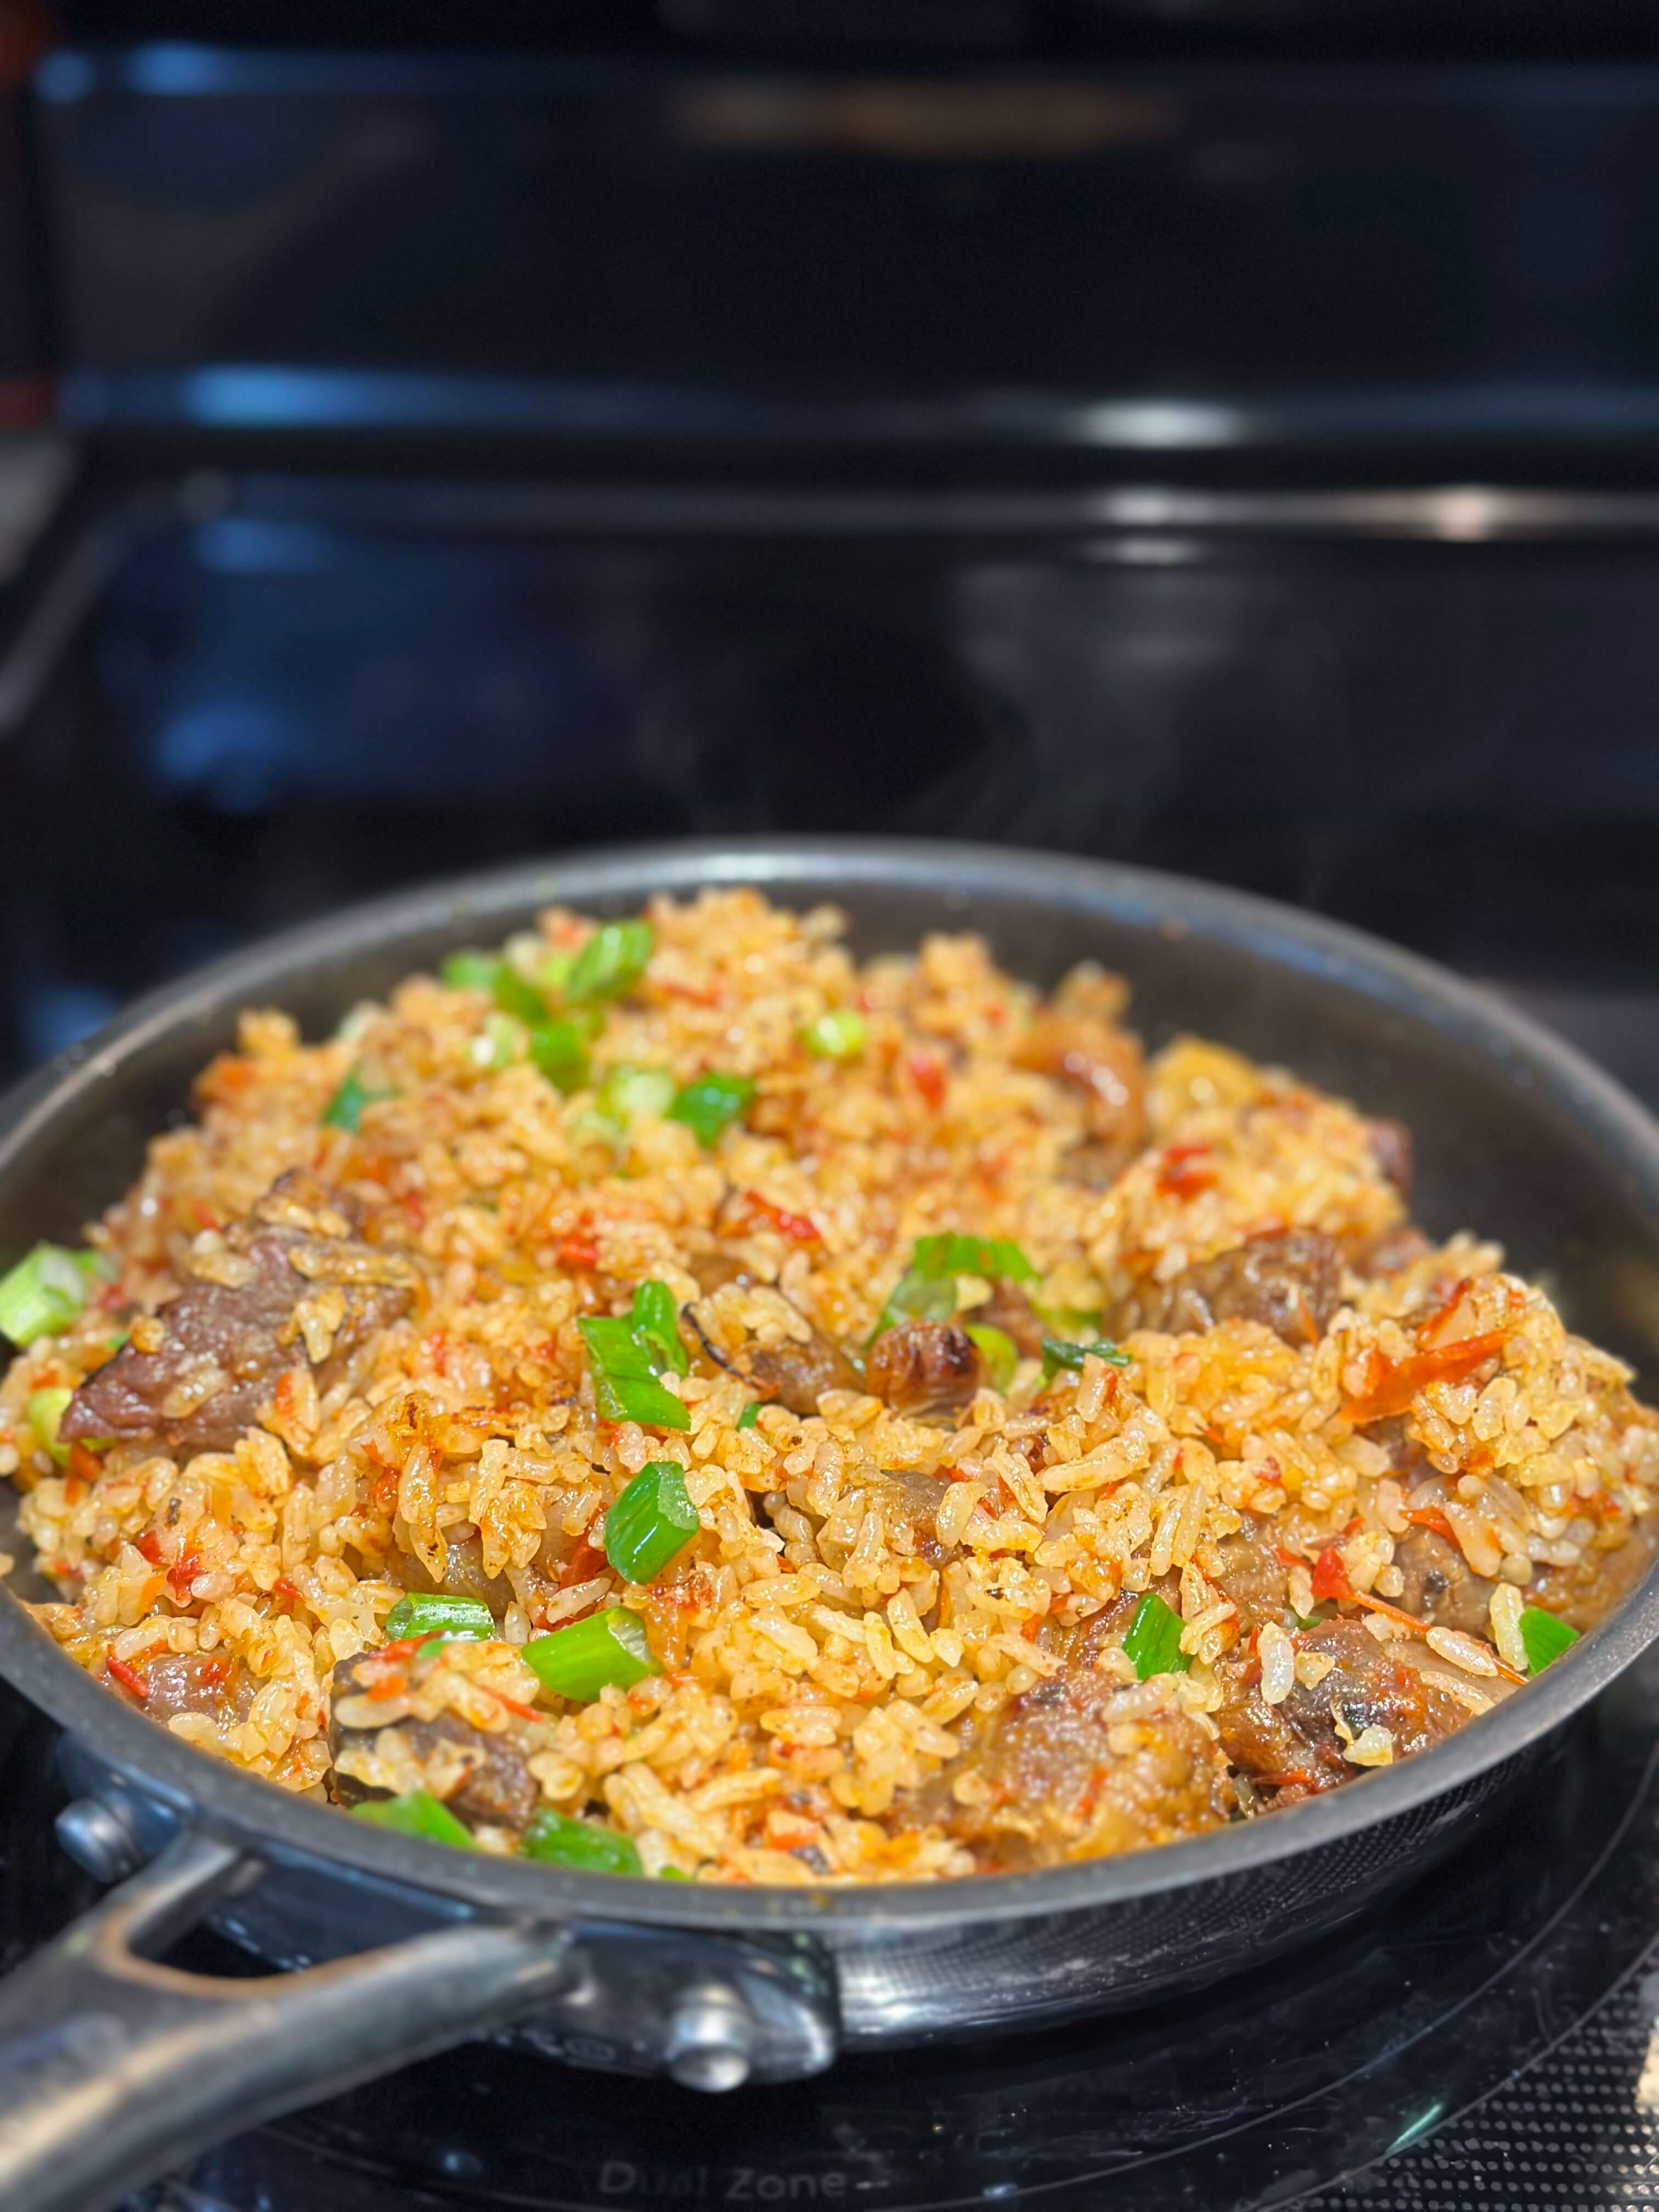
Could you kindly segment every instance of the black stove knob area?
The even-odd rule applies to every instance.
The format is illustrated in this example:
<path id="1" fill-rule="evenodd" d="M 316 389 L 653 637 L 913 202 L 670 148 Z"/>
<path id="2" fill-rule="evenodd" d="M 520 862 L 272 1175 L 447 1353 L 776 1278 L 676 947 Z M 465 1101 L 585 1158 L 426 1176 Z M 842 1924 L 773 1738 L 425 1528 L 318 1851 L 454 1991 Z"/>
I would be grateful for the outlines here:
<path id="1" fill-rule="evenodd" d="M 1306 2212 L 1583 2212 L 1655 2203 L 1659 2131 L 1659 1659 L 1614 1688 L 1460 1855 L 1378 1914 L 1298 1957 L 1146 2013 L 1000 2043 L 847 2058 L 816 2080 L 708 2097 L 672 2082 L 557 2071 L 525 2051 L 477 2043 L 244 2136 L 129 2201 L 125 2212 L 372 2212 L 489 2205 L 587 2212 L 782 2206 L 921 2212 L 1030 2203 L 1058 2212 L 1238 2212 L 1296 2203 Z M 52 1841 L 59 1802 L 50 1729 L 0 1695 L 0 1963 L 10 1964 L 85 1901 L 88 1884 Z M 691 2066 L 730 2069 L 739 2055 L 714 1990 L 678 2025 Z M 179 1953 L 181 1962 L 250 1971 L 228 1948 L 198 1935 Z"/>

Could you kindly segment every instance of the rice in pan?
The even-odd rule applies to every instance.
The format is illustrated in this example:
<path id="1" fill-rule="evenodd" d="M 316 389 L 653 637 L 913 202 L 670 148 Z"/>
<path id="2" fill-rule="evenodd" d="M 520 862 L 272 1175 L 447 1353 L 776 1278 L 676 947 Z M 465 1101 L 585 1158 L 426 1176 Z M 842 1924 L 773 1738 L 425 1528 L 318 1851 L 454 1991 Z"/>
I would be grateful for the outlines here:
<path id="1" fill-rule="evenodd" d="M 281 1012 L 255 1012 L 198 1081 L 198 1121 L 155 1138 L 142 1179 L 72 1255 L 41 1247 L 0 1284 L 0 1325 L 21 1346 L 0 1392 L 0 1464 L 25 1492 L 21 1520 L 62 1601 L 40 1611 L 64 1649 L 175 1734 L 276 1783 L 451 1844 L 659 1876 L 786 1883 L 946 1877 L 1117 1853 L 1270 1811 L 1422 1749 L 1507 1696 L 1633 1588 L 1652 1558 L 1659 1426 L 1618 1361 L 1569 1333 L 1546 1297 L 1468 1235 L 1436 1248 L 1408 1222 L 1409 1135 L 1215 1044 L 1183 1037 L 1145 1064 L 1115 977 L 1081 968 L 1047 998 L 998 969 L 972 935 L 856 966 L 832 910 L 799 915 L 724 890 L 601 927 L 561 909 L 497 953 L 462 955 L 307 1046 Z"/>

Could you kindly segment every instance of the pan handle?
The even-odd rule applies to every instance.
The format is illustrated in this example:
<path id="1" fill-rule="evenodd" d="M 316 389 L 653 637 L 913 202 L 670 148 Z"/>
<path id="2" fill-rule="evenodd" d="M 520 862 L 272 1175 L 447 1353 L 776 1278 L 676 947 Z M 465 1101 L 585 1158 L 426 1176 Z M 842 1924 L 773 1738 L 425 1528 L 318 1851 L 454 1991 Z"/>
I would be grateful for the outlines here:
<path id="1" fill-rule="evenodd" d="M 574 1974 L 568 1930 L 472 1920 L 330 1965 L 260 1978 L 217 1978 L 157 1965 L 148 1956 L 197 1921 L 216 1900 L 258 1877 L 259 1863 L 235 1845 L 187 1832 L 0 1984 L 0 2204 L 6 2212 L 97 2212 L 210 2142 L 522 2016 L 566 1989 Z"/>

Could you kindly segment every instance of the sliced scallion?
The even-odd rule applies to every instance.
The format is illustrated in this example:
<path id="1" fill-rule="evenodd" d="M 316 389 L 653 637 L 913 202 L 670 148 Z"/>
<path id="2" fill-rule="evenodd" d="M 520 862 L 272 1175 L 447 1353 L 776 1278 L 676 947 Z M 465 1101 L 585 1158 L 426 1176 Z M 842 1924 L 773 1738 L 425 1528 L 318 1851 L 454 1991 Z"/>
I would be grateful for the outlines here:
<path id="1" fill-rule="evenodd" d="M 518 971 L 510 961 L 504 959 L 500 963 L 493 984 L 493 994 L 497 1009 L 532 1027 L 545 1021 L 549 1009 L 544 994 Z"/>
<path id="2" fill-rule="evenodd" d="M 541 1021 L 529 1031 L 529 1057 L 539 1071 L 554 1086 L 567 1095 L 586 1087 L 590 1078 L 586 1037 L 577 1024 L 566 1018 L 550 1022 Z"/>
<path id="3" fill-rule="evenodd" d="M 739 1415 L 736 1424 L 737 1430 L 740 1431 L 754 1428 L 757 1425 L 761 1409 L 761 1401 L 752 1401 L 745 1404 Z"/>
<path id="4" fill-rule="evenodd" d="M 496 1634 L 495 1623 L 489 1607 L 480 1600 L 442 1593 L 406 1595 L 396 1602 L 384 1624 L 389 1642 L 416 1636 L 439 1636 L 447 1638 L 491 1640 Z"/>
<path id="5" fill-rule="evenodd" d="M 72 1389 L 59 1386 L 41 1389 L 31 1393 L 27 1401 L 26 1415 L 33 1433 L 55 1462 L 61 1465 L 68 1463 L 69 1446 L 59 1443 L 59 1431 L 63 1417 L 74 1395 Z"/>
<path id="6" fill-rule="evenodd" d="M 439 973 L 444 984 L 452 989 L 476 989 L 491 994 L 495 992 L 497 977 L 505 963 L 500 957 L 469 948 L 452 954 L 442 962 Z"/>
<path id="7" fill-rule="evenodd" d="M 528 1048 L 528 1038 L 525 1025 L 514 1016 L 497 1010 L 492 1011 L 486 1018 L 482 1031 L 473 1041 L 469 1054 L 475 1065 L 496 1073 L 526 1056 Z"/>
<path id="8" fill-rule="evenodd" d="M 371 1087 L 364 1081 L 362 1069 L 353 1066 L 324 1108 L 320 1119 L 323 1125 L 355 1133 L 359 1130 L 362 1114 L 366 1106 L 397 1095 L 390 1090 Z"/>
<path id="9" fill-rule="evenodd" d="M 1018 1347 L 1005 1332 L 993 1326 L 966 1324 L 966 1334 L 978 1348 L 985 1363 L 987 1376 L 993 1388 L 1005 1393 L 1013 1378 L 1018 1362 Z"/>
<path id="10" fill-rule="evenodd" d="M 687 1494 L 683 1471 L 676 1462 L 651 1462 L 630 1481 L 605 1515 L 605 1552 L 611 1566 L 628 1582 L 639 1585 L 652 1580 L 697 1535 L 700 1527 L 699 1517 Z"/>
<path id="11" fill-rule="evenodd" d="M 668 1285 L 653 1278 L 635 1286 L 629 1322 L 654 1372 L 659 1373 L 671 1368 L 681 1376 L 689 1373 L 689 1357 L 678 1330 L 678 1309 Z"/>
<path id="12" fill-rule="evenodd" d="M 659 1118 L 666 1114 L 675 1100 L 676 1086 L 672 1074 L 668 1069 L 620 1063 L 608 1069 L 599 1085 L 596 1099 L 599 1111 L 613 1121 L 625 1125 L 641 1118 Z"/>
<path id="13" fill-rule="evenodd" d="M 586 1004 L 622 995 L 643 973 L 653 949 L 654 937 L 649 923 L 635 919 L 604 924 L 588 939 L 573 962 L 565 987 L 565 997 L 571 1004 Z"/>
<path id="14" fill-rule="evenodd" d="M 705 1148 L 712 1147 L 726 1128 L 741 1117 L 755 1097 L 754 1081 L 744 1076 L 711 1072 L 681 1087 L 668 1110 L 668 1118 L 690 1127 Z"/>
<path id="15" fill-rule="evenodd" d="M 1051 1380 L 1060 1370 L 1080 1370 L 1086 1358 L 1093 1356 L 1122 1370 L 1133 1364 L 1129 1356 L 1105 1338 L 1091 1342 L 1069 1342 L 1047 1337 L 1042 1341 L 1044 1378 Z"/>
<path id="16" fill-rule="evenodd" d="M 1182 1619 L 1157 1593 L 1148 1592 L 1141 1598 L 1125 1637 L 1123 1650 L 1134 1666 L 1138 1679 L 1144 1681 L 1161 1674 L 1188 1672 L 1191 1657 L 1181 1650 Z"/>
<path id="17" fill-rule="evenodd" d="M 640 1876 L 643 1871 L 638 1849 L 630 1837 L 596 1822 L 568 1817 L 547 1807 L 538 1810 L 525 1831 L 520 1848 L 523 1855 L 544 1863 L 631 1876 Z"/>
<path id="18" fill-rule="evenodd" d="M 613 1421 L 633 1420 L 641 1424 L 676 1430 L 690 1429 L 690 1416 L 685 1406 L 655 1378 L 662 1368 L 661 1348 L 647 1343 L 629 1316 L 586 1316 L 578 1321 L 593 1370 L 596 1403 L 602 1419 Z"/>
<path id="19" fill-rule="evenodd" d="M 1527 1654 L 1528 1673 L 1535 1676 L 1578 1640 L 1578 1633 L 1566 1621 L 1537 1607 L 1524 1607 L 1519 1618 L 1519 1631 Z"/>
<path id="20" fill-rule="evenodd" d="M 77 1254 L 44 1242 L 38 1245 L 0 1280 L 0 1332 L 21 1348 L 44 1336 L 58 1334 L 68 1328 L 86 1302 L 97 1261 L 94 1253 Z"/>
<path id="21" fill-rule="evenodd" d="M 864 1049 L 868 1035 L 864 1016 L 854 1008 L 842 1007 L 826 1012 L 805 1026 L 799 1034 L 805 1049 L 817 1057 L 839 1060 L 855 1059 Z"/>
<path id="22" fill-rule="evenodd" d="M 989 1279 L 1005 1278 L 1017 1281 L 1035 1279 L 1037 1271 L 1016 1242 L 1009 1238 L 983 1238 L 958 1232 L 945 1232 L 917 1241 L 911 1263 L 913 1272 L 933 1278 L 970 1274 Z"/>
<path id="23" fill-rule="evenodd" d="M 425 1790 L 416 1790 L 386 1798 L 369 1800 L 350 1808 L 353 1816 L 374 1825 L 457 1848 L 474 1848 L 471 1832 L 441 1801 Z"/>
<path id="24" fill-rule="evenodd" d="M 521 1656 L 549 1692 L 574 1702 L 591 1702 L 607 1686 L 627 1687 L 661 1671 L 651 1655 L 643 1623 L 638 1615 L 624 1607 L 614 1607 L 524 1644 Z"/>

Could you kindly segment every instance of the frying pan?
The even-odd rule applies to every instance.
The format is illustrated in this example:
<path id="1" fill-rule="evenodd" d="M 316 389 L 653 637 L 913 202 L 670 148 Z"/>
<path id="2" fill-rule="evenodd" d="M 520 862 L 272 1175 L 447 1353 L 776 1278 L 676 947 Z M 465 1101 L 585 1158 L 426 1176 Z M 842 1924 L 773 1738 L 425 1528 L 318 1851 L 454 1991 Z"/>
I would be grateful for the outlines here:
<path id="1" fill-rule="evenodd" d="M 0 1592 L 0 1673 L 62 1725 L 72 1802 L 58 1833 L 82 1864 L 119 1887 L 0 1986 L 0 2204 L 8 2212 L 88 2212 L 211 2141 L 479 2033 L 509 2030 L 551 2058 L 719 2088 L 806 2076 L 846 2050 L 1031 2027 L 1194 1986 L 1317 1936 L 1432 1864 L 1551 1752 L 1565 1723 L 1659 1632 L 1659 1589 L 1651 1582 L 1533 1686 L 1425 1754 L 1268 1817 L 1127 1857 L 937 1886 L 775 1890 L 650 1882 L 444 1850 L 346 1818 L 219 1764 L 155 1726 L 67 1659 L 11 1595 Z M 1407 1121 L 1419 1140 L 1418 1217 L 1434 1232 L 1468 1224 L 1504 1237 L 1518 1270 L 1545 1271 L 1571 1326 L 1659 1374 L 1659 1127 L 1579 1055 L 1453 975 L 1352 932 L 1246 896 L 1122 867 L 974 847 L 829 840 L 649 848 L 526 867 L 401 895 L 277 938 L 166 988 L 21 1086 L 0 1110 L 0 1254 L 66 1238 L 121 1192 L 209 1054 L 231 1042 L 239 1009 L 276 1002 L 323 1035 L 348 1007 L 465 942 L 496 942 L 556 899 L 601 915 L 634 910 L 652 893 L 746 882 L 795 907 L 833 898 L 848 912 L 860 953 L 908 946 L 930 929 L 979 929 L 1005 966 L 1043 984 L 1085 956 L 1124 971 L 1150 1041 L 1195 1029 Z M 159 1966 L 150 1954 L 204 1918 L 283 1972 L 222 1980 Z"/>

